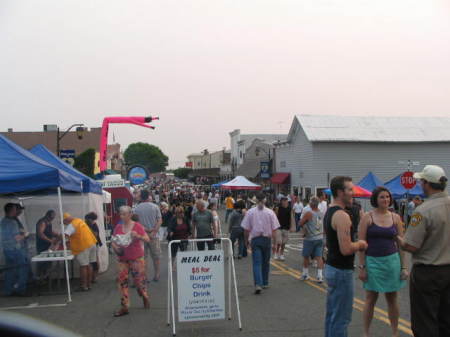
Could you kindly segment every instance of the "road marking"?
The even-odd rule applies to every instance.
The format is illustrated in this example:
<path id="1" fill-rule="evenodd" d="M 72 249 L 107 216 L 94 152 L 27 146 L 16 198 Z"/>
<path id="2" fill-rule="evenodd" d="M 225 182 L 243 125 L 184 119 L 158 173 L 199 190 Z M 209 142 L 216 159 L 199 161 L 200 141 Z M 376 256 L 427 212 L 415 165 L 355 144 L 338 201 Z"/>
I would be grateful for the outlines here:
<path id="1" fill-rule="evenodd" d="M 289 267 L 284 263 L 281 262 L 271 261 L 272 266 L 276 267 L 280 271 L 297 279 L 301 279 L 301 272 L 296 270 Z M 388 313 L 385 311 L 375 306 L 375 311 L 374 318 L 379 320 L 390 326 L 390 322 L 388 318 Z M 399 324 L 398 329 L 403 332 L 411 336 L 414 336 L 410 328 L 412 324 L 408 321 L 403 319 L 399 319 Z M 355 297 L 353 307 L 358 310 L 362 312 L 365 301 L 361 300 Z M 303 282 L 315 288 L 324 293 L 328 292 L 325 287 L 311 281 Z M 314 278 L 313 281 L 317 281 Z"/>
<path id="2" fill-rule="evenodd" d="M 297 270 L 293 269 L 289 267 L 284 263 L 282 262 L 277 262 L 281 265 L 280 266 L 295 274 L 296 276 L 301 277 L 301 272 Z M 312 277 L 312 281 L 307 281 L 305 282 L 314 287 L 319 287 L 324 290 L 325 290 L 326 293 L 326 287 L 322 287 L 315 283 L 316 279 Z M 411 323 L 409 321 L 399 318 L 399 323 L 401 323 L 406 326 L 410 328 L 411 327 Z M 376 307 L 375 306 L 374 310 L 388 317 L 388 312 L 380 308 Z M 358 298 L 354 297 L 354 301 L 364 306 L 365 302 L 365 301 Z"/>

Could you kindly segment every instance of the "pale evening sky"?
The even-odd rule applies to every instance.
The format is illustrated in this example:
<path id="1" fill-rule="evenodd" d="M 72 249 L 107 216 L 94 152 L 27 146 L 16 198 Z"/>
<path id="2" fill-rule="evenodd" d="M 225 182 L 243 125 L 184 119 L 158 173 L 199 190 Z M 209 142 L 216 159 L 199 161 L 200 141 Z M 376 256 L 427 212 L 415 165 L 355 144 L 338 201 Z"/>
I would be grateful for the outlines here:
<path id="1" fill-rule="evenodd" d="M 157 114 L 161 118 L 155 131 L 127 125 L 113 126 L 111 130 L 122 145 L 137 141 L 149 142 L 159 146 L 170 158 L 171 167 L 183 166 L 187 154 L 205 149 L 218 150 L 229 145 L 228 132 L 239 127 L 244 133 L 272 133 L 287 132 L 295 113 L 321 114 L 436 115 L 450 115 L 450 6 L 448 0 L 271 0 L 189 0 L 132 0 L 128 1 L 100 0 L 83 1 L 51 0 L 1 0 L 0 5 L 0 98 L 1 131 L 11 127 L 18 131 L 42 130 L 42 124 L 57 124 L 63 128 L 77 122 L 99 127 L 104 116 Z"/>

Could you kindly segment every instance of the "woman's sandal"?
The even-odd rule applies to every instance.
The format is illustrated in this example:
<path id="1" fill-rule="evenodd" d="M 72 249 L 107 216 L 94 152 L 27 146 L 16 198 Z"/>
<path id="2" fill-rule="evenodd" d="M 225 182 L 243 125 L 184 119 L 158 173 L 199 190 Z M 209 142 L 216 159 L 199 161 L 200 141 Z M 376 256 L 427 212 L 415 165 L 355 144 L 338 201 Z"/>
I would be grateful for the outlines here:
<path id="1" fill-rule="evenodd" d="M 129 314 L 129 313 L 128 309 L 121 308 L 121 309 L 115 312 L 114 313 L 113 317 L 119 317 L 124 316 Z"/>

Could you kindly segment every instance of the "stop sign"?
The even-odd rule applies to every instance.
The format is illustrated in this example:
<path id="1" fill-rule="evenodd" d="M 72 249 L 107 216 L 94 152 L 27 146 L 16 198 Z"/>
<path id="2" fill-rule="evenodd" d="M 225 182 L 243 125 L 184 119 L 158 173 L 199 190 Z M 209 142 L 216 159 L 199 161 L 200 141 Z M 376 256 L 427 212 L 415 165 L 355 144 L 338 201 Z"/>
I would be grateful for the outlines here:
<path id="1" fill-rule="evenodd" d="M 413 172 L 409 171 L 407 171 L 402 174 L 400 181 L 403 187 L 408 190 L 413 189 L 416 185 L 416 181 L 413 176 Z"/>

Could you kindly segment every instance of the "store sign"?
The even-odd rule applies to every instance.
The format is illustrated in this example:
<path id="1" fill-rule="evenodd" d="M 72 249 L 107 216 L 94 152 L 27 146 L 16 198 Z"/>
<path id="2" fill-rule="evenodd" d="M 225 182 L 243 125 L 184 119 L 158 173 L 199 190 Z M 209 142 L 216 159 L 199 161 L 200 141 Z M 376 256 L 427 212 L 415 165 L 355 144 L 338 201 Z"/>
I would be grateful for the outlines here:
<path id="1" fill-rule="evenodd" d="M 60 152 L 59 157 L 64 161 L 70 165 L 73 166 L 75 162 L 75 150 L 60 150 Z"/>
<path id="2" fill-rule="evenodd" d="M 178 317 L 180 322 L 212 320 L 225 319 L 225 298 L 224 275 L 224 255 L 222 250 L 214 250 L 210 251 L 201 251 L 179 252 L 177 255 L 177 273 L 178 295 Z"/>
<path id="3" fill-rule="evenodd" d="M 128 179 L 132 185 L 138 185 L 143 184 L 149 179 L 149 175 L 147 169 L 141 166 L 133 166 L 128 172 Z"/>
<path id="4" fill-rule="evenodd" d="M 121 179 L 119 180 L 101 180 L 97 181 L 102 185 L 103 188 L 109 188 L 124 187 L 125 185 L 125 180 Z"/>
<path id="5" fill-rule="evenodd" d="M 260 163 L 260 177 L 264 179 L 266 179 L 270 178 L 270 161 L 263 161 L 261 162 Z"/>

